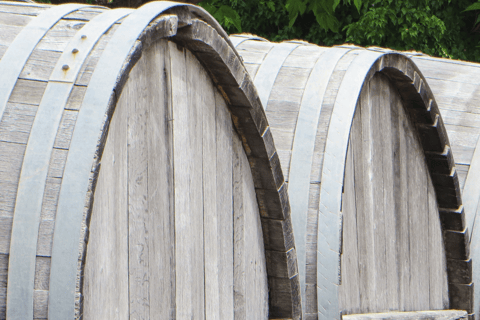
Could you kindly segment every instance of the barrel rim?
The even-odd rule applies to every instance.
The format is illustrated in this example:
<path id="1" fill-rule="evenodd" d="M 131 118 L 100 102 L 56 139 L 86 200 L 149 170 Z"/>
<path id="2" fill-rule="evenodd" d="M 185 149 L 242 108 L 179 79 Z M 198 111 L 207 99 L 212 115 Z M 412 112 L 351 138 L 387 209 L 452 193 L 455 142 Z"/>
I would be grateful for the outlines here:
<path id="1" fill-rule="evenodd" d="M 415 107 L 412 103 L 417 103 L 416 107 L 420 106 L 427 112 L 427 119 L 423 119 L 424 123 L 420 123 L 420 129 L 415 130 L 431 131 L 429 135 L 424 135 L 424 140 L 422 145 L 430 175 L 436 187 L 435 191 L 438 198 L 453 192 L 454 204 L 446 205 L 438 205 L 443 230 L 449 282 L 449 299 L 452 303 L 451 307 L 465 306 L 465 302 L 459 305 L 459 301 L 466 301 L 472 305 L 472 280 L 471 260 L 469 256 L 467 239 L 468 233 L 459 185 L 457 175 L 455 171 L 455 163 L 445 127 L 432 92 L 424 76 L 411 58 L 412 52 L 399 52 L 387 49 L 374 47 L 366 49 L 362 47 L 350 45 L 340 45 L 331 48 L 354 49 L 369 54 L 378 55 L 367 69 L 363 75 L 355 74 L 357 82 L 363 81 L 362 86 L 377 72 L 383 73 L 393 82 L 395 87 L 403 94 L 403 100 L 410 102 L 410 107 Z M 267 41 L 250 34 L 236 34 L 231 36 L 235 42 L 258 41 L 266 42 Z M 423 145 L 430 139 L 440 141 L 440 146 L 435 150 L 428 149 Z M 468 274 L 465 279 L 461 279 L 453 272 L 449 271 L 454 264 L 462 269 L 460 273 Z M 434 58 L 420 54 L 419 59 L 432 59 Z M 341 225 L 341 219 L 335 222 L 334 229 Z M 443 162 L 444 168 L 434 165 L 439 162 Z M 338 281 L 338 272 L 334 277 L 333 282 Z M 341 186 L 343 183 L 343 174 L 339 179 Z M 275 45 L 280 45 L 286 42 L 278 43 L 269 42 Z M 459 61 L 447 61 L 455 64 Z M 462 252 L 461 257 L 458 256 L 458 252 Z M 470 307 L 469 313 L 473 312 Z M 321 296 L 320 291 L 317 296 Z"/>

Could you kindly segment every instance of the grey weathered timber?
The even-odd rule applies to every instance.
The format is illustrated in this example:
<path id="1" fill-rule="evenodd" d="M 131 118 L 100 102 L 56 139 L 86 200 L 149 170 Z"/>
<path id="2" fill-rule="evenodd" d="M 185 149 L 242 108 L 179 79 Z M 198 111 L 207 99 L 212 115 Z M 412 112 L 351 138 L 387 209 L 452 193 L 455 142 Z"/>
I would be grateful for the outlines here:
<path id="1" fill-rule="evenodd" d="M 464 216 L 459 186 L 462 181 L 456 173 L 452 149 L 459 137 L 450 143 L 438 106 L 427 83 L 434 78 L 425 79 L 411 60 L 394 52 L 375 48 L 366 53 L 363 48 L 345 45 L 340 48 L 352 50 L 339 60 L 328 78 L 326 93 L 322 103 L 315 139 L 313 157 L 303 197 L 308 196 L 308 211 L 305 235 L 295 236 L 305 242 L 306 254 L 305 271 L 306 277 L 304 315 L 305 319 L 318 319 L 325 311 L 321 305 L 314 305 L 323 299 L 325 309 L 330 308 L 338 298 L 343 308 L 333 307 L 327 318 L 338 318 L 345 305 L 351 306 L 349 313 L 394 310 L 421 310 L 451 307 L 472 311 L 472 285 L 468 270 L 466 235 L 463 223 Z M 287 172 L 289 202 L 297 201 L 299 191 L 292 185 L 294 166 L 292 150 L 300 121 L 299 112 L 309 72 L 313 69 L 319 53 L 326 49 L 297 41 L 300 46 L 286 58 L 269 95 L 267 114 L 282 166 Z M 267 52 L 284 45 L 264 41 L 238 40 L 235 34 L 231 40 L 240 42 L 238 49 L 248 67 L 258 77 Z M 353 148 L 352 157 L 355 178 L 347 194 L 346 176 L 344 172 L 349 140 Z M 354 220 L 350 215 L 346 221 L 344 205 L 365 215 Z M 344 256 L 341 240 L 358 247 Z M 354 110 L 362 110 L 361 125 L 352 124 Z M 388 82 L 400 92 L 398 97 L 386 90 Z M 358 241 L 345 234 L 346 229 L 357 232 Z M 344 280 L 353 291 L 338 291 Z M 361 56 L 373 56 L 370 62 L 363 64 Z M 322 292 L 329 286 L 334 294 Z M 335 214 L 329 214 L 327 208 L 335 208 Z M 340 268 L 347 268 L 349 274 L 342 274 Z M 470 143 L 472 139 L 456 134 Z M 373 77 L 377 73 L 384 74 L 383 78 Z M 404 212 L 418 212 L 407 217 Z M 427 265 L 431 270 L 415 267 Z M 343 108 L 347 108 L 350 112 L 339 112 Z M 379 106 L 391 105 L 392 109 Z M 398 111 L 401 107 L 407 114 Z"/>
<path id="2" fill-rule="evenodd" d="M 339 307 L 338 300 L 329 297 L 337 296 L 338 273 L 339 274 L 338 266 L 340 250 L 341 232 L 341 195 L 348 138 L 358 96 L 363 85 L 363 81 L 372 65 L 380 55 L 373 52 L 366 52 L 360 54 L 354 61 L 344 77 L 348 80 L 342 83 L 334 107 L 328 133 L 322 173 L 322 185 L 320 193 L 320 201 L 319 210 L 323 220 L 319 225 L 317 243 L 319 255 L 317 259 L 321 261 L 322 268 L 317 269 L 318 274 L 317 278 L 319 290 L 317 294 L 319 319 L 329 319 L 336 318 Z"/>
<path id="3" fill-rule="evenodd" d="M 78 57 L 78 67 L 73 70 L 68 77 L 59 77 L 58 74 L 53 73 L 50 78 L 37 111 L 30 135 L 25 153 L 16 199 L 9 259 L 10 279 L 7 291 L 9 296 L 7 308 L 7 313 L 14 318 L 14 314 L 18 312 L 28 312 L 17 315 L 21 318 L 29 318 L 34 308 L 19 308 L 19 305 L 24 305 L 26 300 L 33 301 L 33 285 L 35 273 L 35 260 L 37 248 L 37 239 L 39 227 L 43 196 L 38 190 L 44 190 L 46 180 L 51 151 L 55 140 L 56 133 L 64 107 L 70 94 L 73 84 L 83 61 L 100 37 L 113 23 L 127 14 L 130 10 L 120 10 L 107 12 L 94 18 L 89 25 L 82 30 L 82 34 L 71 40 L 80 42 L 82 36 L 87 35 L 90 41 L 74 46 L 82 50 L 82 55 Z M 63 57 L 73 55 L 71 50 L 62 55 L 57 63 L 56 69 L 61 70 L 67 59 Z"/>
<path id="4" fill-rule="evenodd" d="M 41 13 L 37 18 L 32 20 L 15 38 L 14 42 L 10 45 L 0 61 L 0 68 L 2 75 L 0 79 L 0 116 L 3 116 L 6 105 L 14 87 L 17 79 L 33 49 L 49 29 L 60 19 L 65 15 L 86 6 L 78 4 L 67 4 L 61 6 L 55 7 Z"/>
<path id="5" fill-rule="evenodd" d="M 407 312 L 391 312 L 387 313 L 355 314 L 345 316 L 341 319 L 348 320 L 366 320 L 375 319 L 392 320 L 396 319 L 415 320 L 448 320 L 467 319 L 468 314 L 464 311 L 454 310 L 443 310 L 441 311 L 429 311 Z"/>
<path id="6" fill-rule="evenodd" d="M 294 50 L 298 47 L 298 44 L 290 44 L 288 45 L 275 47 L 269 52 L 265 58 L 254 79 L 254 83 L 259 93 L 260 100 L 265 110 L 267 109 L 269 95 L 270 93 L 278 73 L 288 55 Z"/>
<path id="7" fill-rule="evenodd" d="M 129 226 L 128 222 L 127 145 L 127 111 L 125 98 L 117 104 L 115 115 L 110 125 L 109 140 L 104 149 L 102 160 L 102 169 L 98 177 L 95 195 L 95 202 L 92 209 L 89 233 L 89 243 L 85 265 L 83 291 L 84 298 L 83 315 L 85 319 L 98 317 L 106 319 L 115 318 L 129 318 L 129 266 L 128 237 L 117 236 L 128 233 Z M 98 270 L 98 265 L 109 271 L 109 277 L 104 277 Z M 158 269 L 162 270 L 160 264 Z M 161 288 L 167 292 L 166 288 Z"/>
<path id="8" fill-rule="evenodd" d="M 234 47 L 236 48 L 242 43 L 245 41 L 250 40 L 265 40 L 263 38 L 251 35 L 239 34 L 238 36 L 231 39 L 231 41 Z"/>
<path id="9" fill-rule="evenodd" d="M 58 205 L 52 255 L 52 265 L 50 281 L 49 317 L 59 319 L 72 317 L 74 313 L 74 294 L 76 285 L 78 252 L 76 250 L 80 236 L 80 227 L 83 217 L 83 204 L 85 200 L 85 193 L 88 189 L 92 163 L 86 160 L 94 158 L 99 132 L 103 123 L 103 116 L 106 112 L 114 89 L 117 83 L 118 72 L 122 69 L 122 66 L 139 35 L 157 14 L 177 4 L 166 2 L 160 2 L 145 6 L 131 14 L 127 17 L 108 44 L 97 65 L 87 90 L 80 110 L 66 163 Z M 166 36 L 176 31 L 175 20 L 170 19 L 169 27 L 166 31 Z M 76 204 L 77 212 L 71 210 L 72 204 Z M 72 293 L 69 295 L 65 294 L 65 290 Z"/>
<path id="10" fill-rule="evenodd" d="M 217 202 L 216 207 L 217 217 L 218 235 L 216 238 L 218 248 L 217 252 L 219 264 L 218 269 L 219 309 L 219 319 L 230 319 L 234 318 L 234 249 L 234 237 L 230 236 L 234 233 L 234 213 L 233 208 L 234 204 L 231 200 L 233 199 L 233 162 L 227 160 L 233 158 L 233 140 L 235 137 L 231 120 L 226 104 L 220 93 L 215 90 L 216 122 L 216 168 L 217 172 L 216 179 L 216 184 Z"/>
<path id="11" fill-rule="evenodd" d="M 294 319 L 299 317 L 301 312 L 300 305 L 297 270 L 292 268 L 295 264 L 295 254 L 291 250 L 293 246 L 288 204 L 285 200 L 286 186 L 280 171 L 277 153 L 272 149 L 273 145 L 271 133 L 267 124 L 263 119 L 264 115 L 260 101 L 243 93 L 239 96 L 238 87 L 233 85 L 226 85 L 221 87 L 224 95 L 240 97 L 236 98 L 231 109 L 234 117 L 234 123 L 243 141 L 244 145 L 247 144 L 247 156 L 254 173 L 253 177 L 260 209 L 264 241 L 266 250 L 273 250 L 278 251 L 285 257 L 280 264 L 287 272 L 275 277 L 273 271 L 276 267 L 269 270 L 268 266 L 276 265 L 275 261 L 269 260 L 267 254 L 267 270 L 269 277 L 269 287 L 270 291 L 269 304 L 269 316 L 273 318 L 290 313 Z M 251 82 L 247 74 L 242 69 L 235 67 L 231 69 L 231 76 L 225 79 L 225 74 L 220 73 L 219 69 L 214 68 L 215 63 L 209 57 L 204 54 L 212 41 L 204 36 L 208 30 L 202 22 L 194 20 L 190 29 L 180 29 L 175 39 L 179 40 L 194 51 L 198 58 L 207 66 L 213 64 L 210 72 L 217 81 L 241 81 L 233 79 L 243 79 L 241 86 L 246 88 L 248 92 L 253 92 L 253 87 L 249 88 Z M 218 58 L 225 61 L 236 58 L 237 54 L 226 47 Z M 266 150 L 253 142 L 258 136 L 265 142 Z M 279 238 L 272 237 L 275 230 L 283 230 L 283 235 Z M 272 170 L 274 181 L 268 182 L 270 174 L 268 170 Z M 250 100 L 252 104 L 253 109 L 245 109 Z M 190 43 L 184 40 L 189 38 L 199 39 Z M 255 128 L 256 132 L 245 130 L 246 127 Z M 252 116 L 251 120 L 246 121 L 245 115 Z M 237 61 L 233 65 L 237 65 Z"/>
<path id="12" fill-rule="evenodd" d="M 327 51 L 322 54 L 316 63 L 309 76 L 309 80 L 305 86 L 305 90 L 300 107 L 296 126 L 295 127 L 295 137 L 293 143 L 289 175 L 290 201 L 293 218 L 292 221 L 294 233 L 297 234 L 296 239 L 296 245 L 297 259 L 300 266 L 299 271 L 302 300 L 305 300 L 305 270 L 303 266 L 306 265 L 306 258 L 305 241 L 308 207 L 308 190 L 310 182 L 310 170 L 312 165 L 315 139 L 322 104 L 317 102 L 323 101 L 328 81 L 338 61 L 349 50 L 341 49 Z"/>
<path id="13" fill-rule="evenodd" d="M 30 184 L 26 178 L 29 169 L 37 173 L 36 209 L 27 211 L 39 217 L 27 221 L 39 234 L 28 238 L 34 243 L 30 257 L 34 264 L 33 283 L 26 288 L 33 291 L 33 318 L 113 318 L 117 317 L 172 318 L 182 315 L 223 319 L 242 318 L 237 312 L 235 274 L 243 274 L 243 318 L 300 318 L 301 311 L 298 273 L 286 187 L 270 129 L 253 83 L 232 43 L 216 21 L 199 7 L 164 3 L 148 5 L 111 26 L 94 27 L 94 21 L 110 15 L 124 16 L 126 11 L 93 8 L 66 15 L 51 26 L 32 48 L 10 94 L 0 126 L 1 227 L 0 247 L 5 267 L 10 253 L 12 223 L 25 202 L 17 186 Z M 19 6 L 1 3 L 0 18 L 0 56 L 4 54 L 26 26 L 50 6 Z M 236 267 L 235 246 L 234 192 L 241 190 L 243 196 L 240 206 L 244 217 L 242 268 Z M 0 290 L 0 318 L 5 315 L 9 274 L 6 270 Z M 241 164 L 241 178 L 235 190 L 232 156 L 234 142 Z M 50 92 L 59 92 L 61 86 L 65 96 L 46 113 Z M 45 146 L 36 158 L 31 150 L 37 139 Z M 86 32 L 95 28 L 96 36 Z M 181 211 L 180 204 L 191 209 Z"/>

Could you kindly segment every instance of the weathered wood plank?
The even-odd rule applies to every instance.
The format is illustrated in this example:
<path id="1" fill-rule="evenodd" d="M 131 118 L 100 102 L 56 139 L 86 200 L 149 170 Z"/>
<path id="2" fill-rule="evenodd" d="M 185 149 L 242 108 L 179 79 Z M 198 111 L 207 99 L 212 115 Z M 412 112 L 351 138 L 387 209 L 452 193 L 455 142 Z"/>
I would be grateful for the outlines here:
<path id="1" fill-rule="evenodd" d="M 470 167 L 469 165 L 455 164 L 457 174 L 459 182 L 460 189 L 462 190 L 462 195 L 468 171 Z"/>
<path id="2" fill-rule="evenodd" d="M 342 207 L 343 219 L 343 235 L 341 262 L 341 284 L 339 288 L 339 305 L 341 313 L 353 313 L 358 312 L 360 305 L 359 274 L 358 266 L 357 231 L 356 218 L 357 212 L 355 200 L 355 177 L 352 138 L 349 143 L 346 160 L 344 190 Z"/>
<path id="3" fill-rule="evenodd" d="M 0 290 L 3 288 L 7 288 L 8 272 L 8 262 L 9 258 L 8 254 L 2 254 L 4 253 L 0 254 Z"/>
<path id="4" fill-rule="evenodd" d="M 265 255 L 260 218 L 255 190 L 250 167 L 248 161 L 243 150 L 239 160 L 242 161 L 243 191 L 244 223 L 244 238 L 245 252 L 244 256 L 245 262 L 245 285 L 246 319 L 268 319 L 268 288 Z"/>
<path id="5" fill-rule="evenodd" d="M 107 9 L 103 8 L 95 8 L 89 7 L 91 8 L 80 9 L 82 10 L 77 10 L 63 17 L 64 20 L 86 20 L 88 21 L 92 19 L 97 15 L 105 11 Z"/>
<path id="6" fill-rule="evenodd" d="M 51 157 L 49 167 L 48 177 L 55 178 L 62 178 L 66 160 L 68 154 L 68 150 L 62 149 L 53 148 Z"/>
<path id="7" fill-rule="evenodd" d="M 141 319 L 149 318 L 150 310 L 149 292 L 150 288 L 150 274 L 149 270 L 150 250 L 148 236 L 150 232 L 150 225 L 148 221 L 148 168 L 147 129 L 146 124 L 149 104 L 147 90 L 149 86 L 147 59 L 140 59 L 130 74 L 130 78 L 135 80 L 128 83 L 129 84 L 123 91 L 127 90 L 126 102 L 128 106 L 127 121 L 128 134 L 127 138 L 128 166 L 128 182 L 129 256 L 129 307 L 130 317 Z"/>
<path id="8" fill-rule="evenodd" d="M 34 312 L 33 313 L 34 319 L 47 319 L 48 317 L 48 291 L 44 290 L 34 290 L 33 303 Z"/>
<path id="9" fill-rule="evenodd" d="M 26 26 L 32 19 L 32 17 L 27 15 L 9 13 L 7 12 L 1 12 L 0 10 L 0 23 L 1 25 L 22 26 Z"/>
<path id="10" fill-rule="evenodd" d="M 0 216 L 13 217 L 13 213 L 15 202 L 16 192 L 22 163 L 25 150 L 25 145 L 23 144 L 11 143 L 0 141 Z"/>
<path id="11" fill-rule="evenodd" d="M 392 118 L 394 114 L 391 109 L 402 107 L 401 99 L 386 77 L 379 76 L 383 83 L 380 102 L 378 106 L 380 113 L 379 136 L 377 136 L 383 144 L 383 198 L 385 221 L 385 243 L 386 252 L 385 257 L 387 292 L 387 305 L 385 310 L 399 310 L 399 300 L 398 265 L 396 259 L 396 235 L 395 198 L 395 177 L 394 144 L 393 130 L 394 124 L 397 120 Z"/>
<path id="12" fill-rule="evenodd" d="M 41 220 L 54 220 L 55 218 L 58 201 L 61 185 L 61 179 L 58 177 L 47 177 L 43 199 L 42 203 Z"/>
<path id="13" fill-rule="evenodd" d="M 65 106 L 65 109 L 70 110 L 79 110 L 83 101 L 83 98 L 85 94 L 87 87 L 83 86 L 74 85 L 71 92 L 67 102 Z"/>
<path id="14" fill-rule="evenodd" d="M 19 78 L 24 79 L 42 81 L 48 81 L 57 61 L 61 54 L 61 52 L 55 51 L 43 50 L 35 49 L 30 56 L 27 61 L 19 77 Z"/>
<path id="15" fill-rule="evenodd" d="M 29 80 L 19 79 L 16 84 L 9 99 L 9 103 L 18 103 L 34 105 L 39 105 L 44 93 L 47 84 L 46 82 Z"/>
<path id="16" fill-rule="evenodd" d="M 204 269 L 197 266 L 204 266 L 203 253 L 203 214 L 202 191 L 202 126 L 202 107 L 197 98 L 198 94 L 195 76 L 200 68 L 198 61 L 193 57 L 191 53 L 173 44 L 169 46 L 171 62 L 173 114 L 175 120 L 174 131 L 174 155 L 175 205 L 176 273 L 176 315 L 180 318 L 187 318 L 204 319 Z"/>
<path id="17" fill-rule="evenodd" d="M 428 258 L 430 267 L 429 278 L 430 295 L 429 298 L 429 309 L 443 309 L 448 308 L 448 287 L 446 271 L 446 262 L 444 248 L 443 244 L 442 229 L 439 217 L 435 191 L 431 183 L 431 179 L 428 177 L 429 181 L 428 188 L 428 218 L 429 222 L 428 229 Z"/>
<path id="18" fill-rule="evenodd" d="M 254 78 L 257 72 L 260 65 L 259 64 L 245 63 L 245 67 L 251 78 Z"/>
<path id="19" fill-rule="evenodd" d="M 283 66 L 278 73 L 275 82 L 274 86 L 297 88 L 304 89 L 308 79 L 311 70 L 302 68 L 290 67 Z M 318 58 L 318 53 L 317 56 Z"/>
<path id="20" fill-rule="evenodd" d="M 75 126 L 76 121 L 78 116 L 78 111 L 64 110 L 57 133 L 54 144 L 54 148 L 63 149 L 69 149 Z"/>
<path id="21" fill-rule="evenodd" d="M 7 288 L 1 288 L 0 286 L 0 318 L 5 319 L 6 319 L 6 302 Z"/>
<path id="22" fill-rule="evenodd" d="M 96 44 L 83 64 L 80 70 L 76 80 L 75 85 L 83 86 L 87 86 L 90 80 L 94 70 L 101 55 L 106 46 L 120 25 L 115 24 L 104 34 Z"/>
<path id="23" fill-rule="evenodd" d="M 62 19 L 57 22 L 45 35 L 39 43 L 37 44 L 36 49 L 55 51 L 63 52 L 66 46 L 73 35 L 80 29 L 85 25 L 85 21 L 79 20 L 64 20 Z"/>
<path id="24" fill-rule="evenodd" d="M 34 16 L 38 15 L 40 12 L 45 10 L 51 7 L 51 5 L 43 4 L 45 5 L 36 4 L 29 6 L 17 6 L 15 5 L 2 3 L 0 6 L 0 12 L 8 13 L 12 13 L 25 15 Z"/>
<path id="25" fill-rule="evenodd" d="M 407 173 L 409 169 L 407 163 L 408 149 L 405 128 L 408 127 L 408 120 L 402 106 L 397 104 L 397 108 L 392 108 L 392 123 L 394 139 L 394 160 L 398 165 L 395 166 L 395 215 L 397 218 L 396 228 L 397 232 L 397 253 L 399 284 L 399 310 L 412 310 L 413 305 L 410 296 L 410 253 L 409 240 L 410 236 L 409 229 L 409 218 L 407 214 L 409 202 L 407 182 L 408 184 Z"/>
<path id="26" fill-rule="evenodd" d="M 359 168 L 355 167 L 355 173 L 363 170 L 363 176 L 354 179 L 361 182 L 356 186 L 357 200 L 357 225 L 360 230 L 374 230 L 374 210 L 373 187 L 371 177 L 373 176 L 372 149 L 372 144 L 373 138 L 372 134 L 371 116 L 370 83 L 364 85 L 364 90 L 361 94 L 360 98 L 359 111 L 361 115 L 361 144 L 359 145 L 361 153 L 360 157 L 354 156 L 355 162 L 359 161 Z M 376 295 L 375 252 L 375 241 L 374 232 L 357 233 L 359 237 L 358 246 L 360 260 L 359 262 L 360 272 L 364 275 L 361 280 L 360 285 L 364 289 L 365 295 L 361 302 L 362 311 L 371 308 L 376 308 L 376 301 L 373 300 Z M 359 186 L 362 190 L 359 193 Z"/>
<path id="27" fill-rule="evenodd" d="M 218 235 L 216 240 L 219 246 L 218 253 L 219 267 L 218 265 L 220 319 L 234 319 L 234 314 L 234 244 L 233 238 L 234 232 L 233 199 L 233 180 L 232 161 L 233 147 L 232 136 L 236 134 L 233 129 L 231 117 L 224 100 L 220 93 L 214 89 L 216 112 L 216 141 L 217 145 L 216 154 L 216 177 L 217 199 L 216 208 L 218 220 Z"/>
<path id="28" fill-rule="evenodd" d="M 233 134 L 233 194 L 234 216 L 234 302 L 234 316 L 235 320 L 241 320 L 246 319 L 246 289 L 245 262 L 246 249 L 245 246 L 245 215 L 243 203 L 244 201 L 243 174 L 241 157 L 243 150 L 241 143 L 237 136 Z"/>
<path id="29" fill-rule="evenodd" d="M 147 67 L 150 71 L 152 76 L 148 77 L 150 82 L 149 107 L 147 122 L 148 134 L 147 138 L 148 154 L 148 196 L 149 224 L 152 231 L 149 235 L 149 248 L 151 248 L 149 257 L 150 275 L 150 305 L 150 318 L 175 319 L 175 226 L 174 197 L 173 190 L 174 186 L 173 175 L 173 129 L 170 78 L 171 71 L 167 41 L 163 40 L 155 44 L 153 48 L 148 50 L 143 59 L 149 61 Z"/>
<path id="30" fill-rule="evenodd" d="M 472 159 L 476 144 L 479 137 L 479 132 L 474 129 L 475 128 L 460 126 L 455 126 L 446 124 L 445 127 L 448 133 L 451 148 L 455 158 L 455 162 L 459 164 L 470 165 L 471 159 Z"/>
<path id="31" fill-rule="evenodd" d="M 35 282 L 34 286 L 35 290 L 49 290 L 49 280 L 50 272 L 51 258 L 49 257 L 41 257 L 37 256 L 36 261 L 35 278 Z"/>
<path id="32" fill-rule="evenodd" d="M 2 33 L 0 33 L 0 45 L 7 47 L 12 43 L 16 36 L 20 33 L 23 28 L 22 26 L 18 26 L 0 25 L 0 27 L 2 31 Z"/>
<path id="33" fill-rule="evenodd" d="M 375 319 L 392 320 L 433 320 L 451 320 L 468 319 L 466 311 L 454 310 L 442 310 L 440 311 L 428 311 L 406 312 L 377 313 L 365 314 L 354 314 L 343 317 L 343 320 L 371 320 Z"/>
<path id="34" fill-rule="evenodd" d="M 266 54 L 267 53 L 273 48 L 274 44 L 270 42 L 264 41 L 247 40 L 240 44 L 237 49 L 239 50 L 243 50 L 247 51 L 252 52 L 252 51 Z"/>
<path id="35" fill-rule="evenodd" d="M 222 191 L 217 189 L 216 175 L 224 174 L 217 171 L 217 134 L 215 98 L 214 92 L 210 80 L 204 70 L 200 70 L 198 80 L 197 78 L 198 85 L 196 89 L 203 93 L 202 97 L 203 107 L 203 117 L 202 122 L 203 139 L 202 143 L 203 147 L 203 207 L 204 215 L 203 219 L 204 229 L 205 282 L 205 319 L 220 319 L 220 291 L 219 266 L 221 259 L 219 255 L 220 249 L 218 239 L 219 231 L 224 227 L 220 224 L 219 213 L 217 210 L 217 190 L 220 195 Z"/>
<path id="36" fill-rule="evenodd" d="M 84 317 L 91 319 L 96 318 L 113 319 L 117 317 L 121 319 L 129 319 L 129 280 L 128 229 L 128 225 L 127 148 L 127 114 L 128 100 L 121 97 L 117 104 L 115 112 L 110 124 L 110 128 L 102 158 L 102 163 L 95 192 L 95 199 L 91 215 L 89 235 L 84 272 Z M 129 91 L 125 90 L 125 94 Z"/>
<path id="37" fill-rule="evenodd" d="M 390 143 L 385 138 L 385 132 L 382 127 L 382 123 L 386 121 L 382 116 L 381 109 L 385 108 L 389 103 L 389 98 L 390 94 L 388 84 L 380 75 L 373 77 L 369 83 L 371 111 L 370 115 L 371 149 L 371 161 L 372 183 L 373 212 L 374 255 L 375 285 L 376 305 L 375 310 L 388 310 L 388 294 L 386 246 L 385 214 L 386 210 L 385 205 L 384 164 L 385 158 L 388 158 L 388 154 L 385 154 L 386 144 Z"/>
<path id="38" fill-rule="evenodd" d="M 41 220 L 40 222 L 38 238 L 37 247 L 37 255 L 45 257 L 51 257 L 52 247 L 54 228 L 54 220 Z"/>
<path id="39" fill-rule="evenodd" d="M 8 103 L 0 123 L 0 140 L 2 141 L 20 143 L 26 144 L 29 136 L 32 125 L 38 106 L 34 105 L 18 103 Z"/>

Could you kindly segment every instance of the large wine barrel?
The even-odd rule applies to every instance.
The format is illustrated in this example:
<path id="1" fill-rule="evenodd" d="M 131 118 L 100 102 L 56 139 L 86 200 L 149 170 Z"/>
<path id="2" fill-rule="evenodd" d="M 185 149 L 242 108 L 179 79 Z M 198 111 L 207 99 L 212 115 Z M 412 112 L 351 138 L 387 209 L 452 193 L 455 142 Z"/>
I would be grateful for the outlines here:
<path id="1" fill-rule="evenodd" d="M 288 188 L 297 253 L 304 319 L 338 319 L 341 315 L 401 311 L 441 310 L 449 308 L 466 310 L 473 319 L 473 286 L 462 203 L 456 165 L 439 108 L 426 79 L 412 60 L 398 53 L 347 46 L 325 48 L 298 41 L 272 43 L 251 35 L 238 35 L 230 37 L 243 59 L 261 98 L 275 141 Z"/>
<path id="2" fill-rule="evenodd" d="M 406 53 L 413 59 L 425 76 L 436 98 L 450 139 L 452 149 L 455 156 L 455 165 L 457 169 L 465 214 L 466 227 L 469 232 L 468 237 L 470 255 L 472 259 L 473 279 L 474 284 L 480 282 L 480 230 L 476 223 L 479 214 L 480 192 L 480 186 L 478 182 L 480 177 L 480 149 L 479 144 L 480 128 L 478 104 L 480 93 L 478 89 L 480 65 L 475 63 L 435 58 L 421 54 Z M 480 314 L 480 286 L 476 286 L 474 290 L 474 310 L 476 314 Z"/>
<path id="3" fill-rule="evenodd" d="M 252 81 L 227 36 L 215 20 L 199 7 L 171 2 L 151 2 L 136 10 L 104 8 L 78 4 L 56 6 L 1 1 L 0 6 L 0 303 L 0 319 L 251 319 L 284 318 L 299 319 L 301 315 L 296 258 L 285 184 L 269 126 Z"/>

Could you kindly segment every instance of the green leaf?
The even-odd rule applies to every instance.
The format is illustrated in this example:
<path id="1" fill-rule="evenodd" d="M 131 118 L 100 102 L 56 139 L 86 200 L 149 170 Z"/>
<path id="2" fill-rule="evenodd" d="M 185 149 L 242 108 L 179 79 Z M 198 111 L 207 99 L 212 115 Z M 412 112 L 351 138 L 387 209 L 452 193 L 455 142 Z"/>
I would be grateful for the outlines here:
<path id="1" fill-rule="evenodd" d="M 476 2 L 478 3 L 475 3 L 466 8 L 464 11 L 461 12 L 463 12 L 467 11 L 480 10 L 480 2 Z"/>
<path id="2" fill-rule="evenodd" d="M 271 12 L 275 12 L 275 3 L 272 1 L 268 1 L 267 3 L 267 7 L 271 10 L 273 11 Z"/>
<path id="3" fill-rule="evenodd" d="M 241 23 L 241 19 L 237 11 L 226 5 L 222 5 L 213 15 L 214 18 L 221 23 L 222 23 L 227 27 L 231 26 L 229 25 L 234 25 L 238 31 L 239 32 L 241 33 L 242 31 Z"/>
<path id="4" fill-rule="evenodd" d="M 357 9 L 357 10 L 360 14 L 361 7 L 362 5 L 362 1 L 360 0 L 354 0 L 354 4 Z"/>
<path id="5" fill-rule="evenodd" d="M 306 4 L 301 0 L 287 0 L 285 7 L 289 13 L 289 27 L 292 27 L 296 20 L 299 14 L 303 15 L 306 9 Z"/>
<path id="6" fill-rule="evenodd" d="M 335 11 L 335 10 L 339 4 L 340 2 L 340 0 L 334 0 L 333 7 L 333 11 Z"/>
<path id="7" fill-rule="evenodd" d="M 213 5 L 209 3 L 205 3 L 201 2 L 199 5 L 205 9 L 207 11 L 213 16 L 216 12 L 219 9 Z"/>

